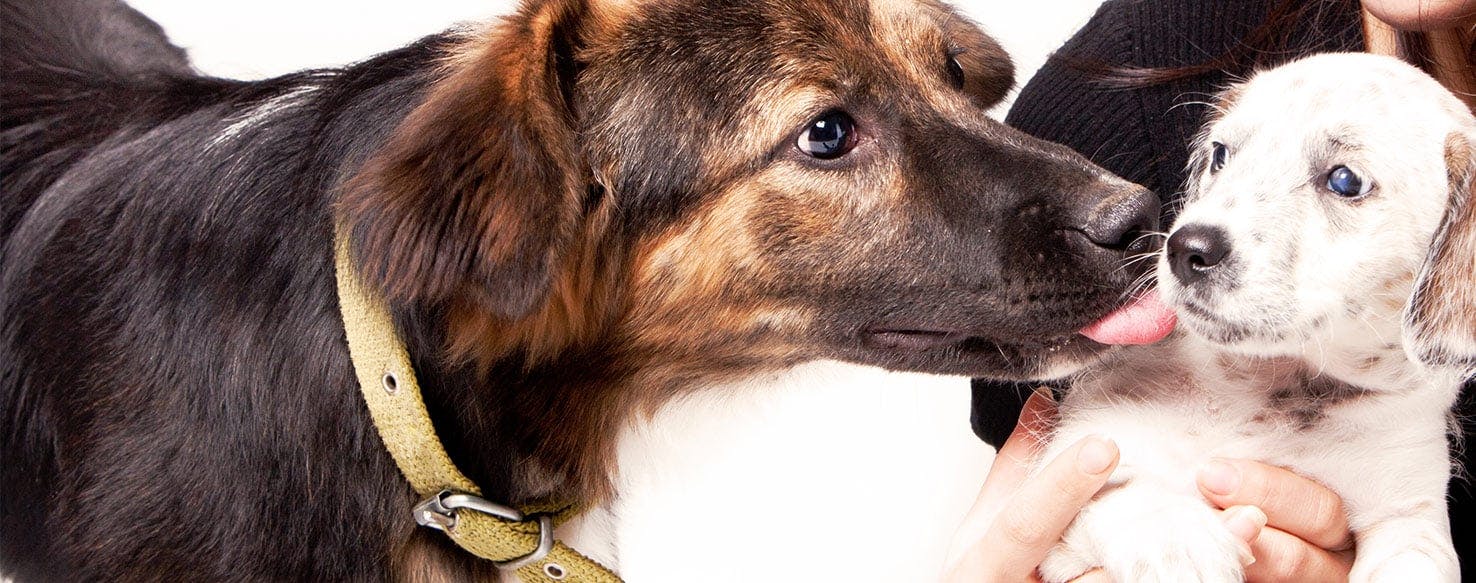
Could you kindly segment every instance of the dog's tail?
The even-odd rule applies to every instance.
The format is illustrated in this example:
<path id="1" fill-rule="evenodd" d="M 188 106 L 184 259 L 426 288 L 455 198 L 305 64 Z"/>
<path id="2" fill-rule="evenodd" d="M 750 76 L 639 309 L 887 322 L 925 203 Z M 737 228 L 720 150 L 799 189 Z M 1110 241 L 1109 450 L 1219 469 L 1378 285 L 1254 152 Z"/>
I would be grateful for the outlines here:
<path id="1" fill-rule="evenodd" d="M 5 47 L 0 52 L 0 82 L 8 85 L 27 82 L 50 76 L 87 77 L 101 81 L 126 82 L 161 76 L 193 75 L 186 52 L 171 43 L 160 26 L 120 0 L 0 0 L 0 36 Z"/>
<path id="2" fill-rule="evenodd" d="M 18 217 L 67 166 L 116 129 L 127 117 L 117 112 L 127 110 L 182 79 L 197 77 L 183 50 L 170 43 L 160 26 L 119 0 L 0 0 L 0 245 L 6 241 L 12 217 Z"/>
<path id="3" fill-rule="evenodd" d="M 184 51 L 170 42 L 160 26 L 120 0 L 0 0 L 0 158 L 13 163 L 19 147 L 15 133 L 46 122 L 62 112 L 83 110 L 105 105 L 97 101 L 113 101 L 118 89 L 150 87 L 166 79 L 195 75 Z"/>

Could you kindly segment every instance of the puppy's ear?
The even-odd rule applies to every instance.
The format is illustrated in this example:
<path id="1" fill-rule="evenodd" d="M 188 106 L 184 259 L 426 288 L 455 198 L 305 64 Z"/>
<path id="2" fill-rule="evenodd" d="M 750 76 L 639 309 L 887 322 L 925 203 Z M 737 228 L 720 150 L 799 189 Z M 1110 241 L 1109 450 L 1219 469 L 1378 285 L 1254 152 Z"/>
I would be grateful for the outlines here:
<path id="1" fill-rule="evenodd" d="M 447 60 L 447 75 L 431 84 L 423 101 L 398 127 L 384 145 L 345 186 L 339 212 L 349 224 L 356 260 L 366 281 L 378 287 L 392 302 L 470 299 L 502 318 L 516 318 L 532 312 L 543 300 L 563 250 L 580 229 L 582 197 L 590 178 L 577 144 L 573 103 L 579 24 L 586 10 L 579 0 L 532 1 L 489 33 L 459 48 L 463 52 Z"/>
<path id="2" fill-rule="evenodd" d="M 1406 342 L 1415 357 L 1427 365 L 1460 370 L 1468 376 L 1476 372 L 1476 197 L 1472 196 L 1473 183 L 1476 179 L 1476 154 L 1470 137 L 1454 132 L 1445 140 L 1446 159 L 1449 182 L 1449 196 L 1443 221 L 1433 240 L 1424 265 L 1415 282 L 1414 291 L 1405 315 Z"/>

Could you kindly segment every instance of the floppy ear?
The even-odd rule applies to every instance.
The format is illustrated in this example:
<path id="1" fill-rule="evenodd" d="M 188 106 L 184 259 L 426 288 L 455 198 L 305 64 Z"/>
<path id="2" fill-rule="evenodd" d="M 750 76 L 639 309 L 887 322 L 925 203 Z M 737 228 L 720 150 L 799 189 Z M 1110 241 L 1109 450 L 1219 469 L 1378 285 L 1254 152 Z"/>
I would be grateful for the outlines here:
<path id="1" fill-rule="evenodd" d="M 1476 201 L 1472 195 L 1473 182 L 1476 178 L 1476 155 L 1469 137 L 1454 132 L 1445 140 L 1446 159 L 1449 182 L 1449 196 L 1443 221 L 1433 240 L 1424 265 L 1415 282 L 1414 291 L 1405 315 L 1406 342 L 1414 356 L 1427 365 L 1461 370 L 1467 377 L 1476 372 Z"/>
<path id="2" fill-rule="evenodd" d="M 446 76 L 430 85 L 423 102 L 404 119 L 385 144 L 345 186 L 339 212 L 349 224 L 356 260 L 366 281 L 378 287 L 392 302 L 415 301 L 439 302 L 464 297 L 507 319 L 526 315 L 540 305 L 563 250 L 579 230 L 583 194 L 590 179 L 576 141 L 572 97 L 577 69 L 574 52 L 584 3 L 576 0 L 531 1 L 492 31 L 459 48 L 464 52 L 448 60 Z"/>

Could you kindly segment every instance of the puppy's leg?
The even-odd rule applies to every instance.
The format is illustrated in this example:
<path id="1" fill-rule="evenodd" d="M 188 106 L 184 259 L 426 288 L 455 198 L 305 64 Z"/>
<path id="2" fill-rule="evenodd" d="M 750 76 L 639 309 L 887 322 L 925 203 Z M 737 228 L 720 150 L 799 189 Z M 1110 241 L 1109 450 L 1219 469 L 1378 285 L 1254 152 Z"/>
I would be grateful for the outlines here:
<path id="1" fill-rule="evenodd" d="M 1431 418 L 1400 431 L 1381 434 L 1378 442 L 1357 453 L 1364 461 L 1359 466 L 1378 470 L 1342 478 L 1350 481 L 1350 487 L 1336 488 L 1344 492 L 1356 541 L 1356 557 L 1349 581 L 1356 583 L 1371 582 L 1460 581 L 1459 565 L 1450 532 L 1445 495 L 1450 474 L 1448 452 L 1444 434 L 1434 429 L 1443 426 L 1442 419 Z"/>
<path id="2" fill-rule="evenodd" d="M 1050 553 L 1040 567 L 1041 577 L 1048 583 L 1068 581 L 1090 568 L 1101 566 L 1117 581 L 1151 582 L 1238 582 L 1244 580 L 1240 558 L 1241 544 L 1224 525 L 1218 513 L 1197 496 L 1156 482 L 1149 476 L 1128 480 L 1100 497 L 1079 515 L 1060 544 Z"/>

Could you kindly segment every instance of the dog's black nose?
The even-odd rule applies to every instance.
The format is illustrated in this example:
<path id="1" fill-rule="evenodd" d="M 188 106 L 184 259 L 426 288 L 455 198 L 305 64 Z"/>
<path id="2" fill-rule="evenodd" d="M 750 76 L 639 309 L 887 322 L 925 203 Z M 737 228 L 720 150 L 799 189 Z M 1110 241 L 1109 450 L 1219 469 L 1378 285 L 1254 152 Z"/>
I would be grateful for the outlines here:
<path id="1" fill-rule="evenodd" d="M 1216 227 L 1200 224 L 1189 224 L 1177 229 L 1167 242 L 1168 261 L 1173 273 L 1180 282 L 1186 285 L 1191 285 L 1204 277 L 1221 263 L 1231 250 L 1230 242 L 1224 231 Z"/>
<path id="2" fill-rule="evenodd" d="M 1080 230 L 1096 246 L 1115 251 L 1139 250 L 1136 246 L 1145 245 L 1148 241 L 1147 235 L 1157 229 L 1161 207 L 1159 197 L 1151 191 L 1134 185 L 1120 194 L 1110 197 L 1092 211 L 1090 216 Z"/>

